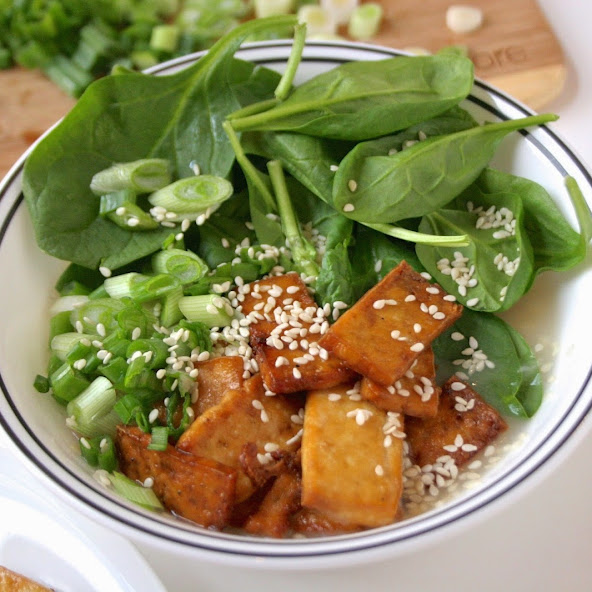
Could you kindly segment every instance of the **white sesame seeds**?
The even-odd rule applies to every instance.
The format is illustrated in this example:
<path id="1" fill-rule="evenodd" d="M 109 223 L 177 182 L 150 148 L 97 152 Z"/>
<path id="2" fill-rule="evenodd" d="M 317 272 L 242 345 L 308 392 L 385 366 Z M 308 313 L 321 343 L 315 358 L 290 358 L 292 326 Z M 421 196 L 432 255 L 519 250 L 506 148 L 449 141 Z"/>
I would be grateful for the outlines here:
<path id="1" fill-rule="evenodd" d="M 370 410 L 362 408 L 357 408 L 347 412 L 346 416 L 349 418 L 355 418 L 356 424 L 359 426 L 363 426 L 373 414 Z"/>
<path id="2" fill-rule="evenodd" d="M 352 212 L 356 209 L 355 208 L 354 204 L 350 203 L 346 203 L 343 207 L 342 210 L 345 212 Z"/>
<path id="3" fill-rule="evenodd" d="M 384 476 L 384 471 L 383 467 L 379 464 L 377 465 L 376 465 L 374 470 L 376 475 L 379 476 Z"/>
<path id="4" fill-rule="evenodd" d="M 460 391 L 465 389 L 466 387 L 466 385 L 464 383 L 455 381 L 451 383 L 450 388 L 454 391 Z"/>
<path id="5" fill-rule="evenodd" d="M 416 343 L 410 347 L 410 350 L 414 352 L 419 352 L 423 351 L 425 347 L 423 343 L 419 342 L 417 343 Z"/>
<path id="6" fill-rule="evenodd" d="M 476 306 L 479 302 L 480 301 L 479 298 L 474 298 L 467 300 L 467 306 L 472 307 Z"/>
<path id="7" fill-rule="evenodd" d="M 100 266 L 99 268 L 99 272 L 100 272 L 102 276 L 107 278 L 111 276 L 112 275 L 112 271 L 108 268 L 104 266 Z"/>
<path id="8" fill-rule="evenodd" d="M 349 179 L 347 184 L 350 191 L 350 192 L 354 192 L 356 191 L 358 186 L 357 182 L 353 179 Z"/>

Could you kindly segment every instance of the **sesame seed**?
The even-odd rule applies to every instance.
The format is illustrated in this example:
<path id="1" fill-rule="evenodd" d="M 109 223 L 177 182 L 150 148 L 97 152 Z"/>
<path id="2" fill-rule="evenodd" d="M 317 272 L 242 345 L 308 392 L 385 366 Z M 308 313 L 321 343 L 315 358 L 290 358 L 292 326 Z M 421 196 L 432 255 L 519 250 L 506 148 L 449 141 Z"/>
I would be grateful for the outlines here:
<path id="1" fill-rule="evenodd" d="M 357 183 L 354 179 L 350 179 L 348 182 L 348 188 L 351 192 L 355 192 L 357 188 Z"/>
<path id="2" fill-rule="evenodd" d="M 111 276 L 112 275 L 112 271 L 108 268 L 104 266 L 100 266 L 99 268 L 99 272 L 106 278 Z"/>
<path id="3" fill-rule="evenodd" d="M 416 343 L 410 347 L 410 350 L 414 352 L 419 352 L 423 351 L 425 347 L 423 343 L 419 342 L 417 343 Z"/>
<path id="4" fill-rule="evenodd" d="M 453 332 L 451 335 L 451 339 L 454 341 L 460 341 L 464 339 L 464 335 L 461 334 L 463 333 L 457 332 Z"/>
<path id="5" fill-rule="evenodd" d="M 464 383 L 460 382 L 454 382 L 450 384 L 452 391 L 460 391 L 465 389 L 466 387 L 466 385 Z"/>
<path id="6" fill-rule="evenodd" d="M 356 209 L 355 208 L 354 204 L 350 203 L 346 203 L 342 208 L 344 212 L 352 212 Z"/>
<path id="7" fill-rule="evenodd" d="M 476 306 L 479 302 L 479 298 L 472 298 L 467 301 L 467 306 L 472 307 L 472 306 Z"/>
<path id="8" fill-rule="evenodd" d="M 154 484 L 154 479 L 151 477 L 149 477 L 144 480 L 143 485 L 146 488 L 152 488 Z"/>
<path id="9" fill-rule="evenodd" d="M 382 466 L 380 465 L 376 465 L 375 468 L 375 472 L 377 476 L 383 476 L 384 474 L 384 470 Z"/>

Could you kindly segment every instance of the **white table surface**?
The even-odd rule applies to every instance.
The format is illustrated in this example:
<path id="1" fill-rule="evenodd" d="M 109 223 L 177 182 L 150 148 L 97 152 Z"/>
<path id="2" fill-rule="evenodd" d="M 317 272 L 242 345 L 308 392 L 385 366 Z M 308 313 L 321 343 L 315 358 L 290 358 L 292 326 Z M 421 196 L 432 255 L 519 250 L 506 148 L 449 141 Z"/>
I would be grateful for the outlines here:
<path id="1" fill-rule="evenodd" d="M 465 528 L 452 532 L 429 548 L 370 566 L 304 572 L 282 573 L 219 567 L 196 560 L 175 558 L 159 550 L 142 545 L 136 545 L 170 592 L 182 592 L 193 590 L 219 592 L 324 591 L 334 589 L 344 592 L 364 590 L 403 590 L 407 592 L 449 592 L 547 591 L 586 592 L 592 590 L 592 512 L 590 500 L 592 489 L 592 472 L 589 467 L 592 456 L 592 418 L 587 418 L 570 441 L 561 456 L 554 459 L 552 475 L 543 477 L 535 476 L 519 489 L 519 498 L 509 505 L 494 505 Z M 560 97 L 544 110 L 560 114 L 555 129 L 592 169 L 592 36 L 589 29 L 592 18 L 592 3 L 582 0 L 539 0 L 563 46 L 569 69 L 567 85 Z M 95 528 L 87 518 L 63 506 L 66 513 L 82 527 Z M 7 447 L 6 436 L 0 432 L 0 447 Z M 59 507 L 59 500 L 51 500 Z"/>

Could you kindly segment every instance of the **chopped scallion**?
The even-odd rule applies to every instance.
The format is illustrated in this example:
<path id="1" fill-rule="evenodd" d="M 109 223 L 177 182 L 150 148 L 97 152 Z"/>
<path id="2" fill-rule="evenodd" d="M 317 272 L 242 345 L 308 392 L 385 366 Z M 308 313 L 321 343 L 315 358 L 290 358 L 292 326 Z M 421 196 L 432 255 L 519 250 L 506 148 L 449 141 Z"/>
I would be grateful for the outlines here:
<path id="1" fill-rule="evenodd" d="M 209 295 L 191 296 L 185 296 L 179 300 L 179 307 L 184 316 L 191 321 L 198 321 L 210 327 L 228 325 L 232 319 L 231 311 L 230 305 L 226 299 L 216 295 L 208 294 Z"/>
<path id="2" fill-rule="evenodd" d="M 164 508 L 154 492 L 151 488 L 147 488 L 133 481 L 121 473 L 117 472 L 109 473 L 109 478 L 115 491 L 131 502 L 151 510 L 160 509 Z"/>
<path id="3" fill-rule="evenodd" d="M 149 193 L 167 186 L 171 181 L 170 163 L 164 159 L 152 158 L 154 159 L 142 159 L 130 162 L 116 164 L 95 174 L 92 178 L 90 188 L 97 195 L 102 195 L 126 189 L 132 190 L 139 193 Z"/>

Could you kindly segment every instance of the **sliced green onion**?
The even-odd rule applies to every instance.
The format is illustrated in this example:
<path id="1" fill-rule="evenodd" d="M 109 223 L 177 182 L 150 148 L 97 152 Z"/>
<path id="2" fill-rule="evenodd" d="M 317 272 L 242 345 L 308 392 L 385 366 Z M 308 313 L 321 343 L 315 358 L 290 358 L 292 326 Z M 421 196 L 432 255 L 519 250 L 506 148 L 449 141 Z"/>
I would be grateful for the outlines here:
<path id="1" fill-rule="evenodd" d="M 358 7 L 352 12 L 348 27 L 348 34 L 352 39 L 363 40 L 369 39 L 378 33 L 381 23 L 383 15 L 383 8 L 379 3 L 369 2 Z"/>
<path id="2" fill-rule="evenodd" d="M 85 374 L 92 374 L 102 362 L 97 356 L 98 348 L 79 341 L 69 352 L 66 357 L 66 360 L 71 366 Z"/>
<path id="3" fill-rule="evenodd" d="M 117 467 L 117 458 L 113 438 L 109 435 L 102 434 L 88 439 L 84 437 L 80 438 L 79 443 L 81 455 L 91 467 L 98 467 L 109 472 L 114 471 Z"/>
<path id="4" fill-rule="evenodd" d="M 152 264 L 153 268 L 156 273 L 167 273 L 177 278 L 182 285 L 193 283 L 204 277 L 209 270 L 207 265 L 201 258 L 191 251 L 178 249 L 173 248 L 161 251 L 155 254 L 152 258 Z"/>
<path id="5" fill-rule="evenodd" d="M 191 321 L 197 321 L 203 323 L 208 327 L 221 326 L 227 326 L 233 318 L 232 309 L 228 300 L 217 295 L 208 294 L 201 296 L 185 296 L 179 300 L 179 307 L 184 316 Z"/>
<path id="6" fill-rule="evenodd" d="M 100 196 L 99 214 L 104 217 L 111 213 L 116 212 L 118 209 L 127 205 L 136 203 L 136 193 L 130 189 L 124 189 L 106 194 Z"/>
<path id="7" fill-rule="evenodd" d="M 50 322 L 50 329 L 49 333 L 50 343 L 53 338 L 58 335 L 70 332 L 72 332 L 73 327 L 70 321 L 70 311 L 63 311 L 51 317 Z"/>
<path id="8" fill-rule="evenodd" d="M 83 416 L 77 419 L 74 419 L 72 427 L 78 434 L 90 438 L 103 434 L 108 434 L 114 436 L 116 432 L 117 426 L 121 424 L 119 416 L 112 410 L 105 414 L 95 417 L 90 420 L 85 416 Z"/>
<path id="9" fill-rule="evenodd" d="M 136 282 L 141 280 L 147 277 L 135 272 L 130 272 L 116 276 L 112 276 L 105 279 L 104 286 L 105 290 L 110 297 L 114 299 L 120 299 L 126 297 L 131 297 L 132 285 Z"/>
<path id="10" fill-rule="evenodd" d="M 136 352 L 141 352 L 147 367 L 153 369 L 163 367 L 169 354 L 167 345 L 160 338 L 148 338 L 146 339 L 137 339 L 129 343 L 126 353 L 128 359 Z M 150 352 L 148 359 L 143 355 Z"/>
<path id="11" fill-rule="evenodd" d="M 89 299 L 89 300 L 93 300 L 110 297 L 109 296 L 109 295 L 105 288 L 103 284 L 100 285 L 100 286 L 95 289 L 88 295 Z"/>
<path id="12" fill-rule="evenodd" d="M 120 328 L 107 335 L 102 341 L 103 349 L 111 353 L 113 357 L 125 357 L 130 341 L 127 337 L 127 332 Z"/>
<path id="13" fill-rule="evenodd" d="M 86 286 L 80 282 L 76 280 L 72 280 L 63 284 L 60 290 L 60 296 L 75 296 L 88 295 L 90 293 L 90 289 Z"/>
<path id="14" fill-rule="evenodd" d="M 68 58 L 64 55 L 56 55 L 46 64 L 42 66 L 42 69 L 47 76 L 49 78 L 65 92 L 72 97 L 79 97 L 86 88 L 93 80 L 93 76 L 73 61 Z"/>
<path id="15" fill-rule="evenodd" d="M 255 18 L 264 18 L 272 16 L 288 15 L 292 13 L 294 9 L 294 0 L 253 0 Z"/>
<path id="16" fill-rule="evenodd" d="M 162 51 L 172 53 L 176 50 L 179 40 L 180 30 L 177 26 L 170 24 L 166 24 L 164 25 L 159 25 L 153 28 L 149 44 L 151 49 L 155 51 Z"/>
<path id="17" fill-rule="evenodd" d="M 353 12 L 359 4 L 359 0 L 320 0 L 321 7 L 332 15 L 333 20 L 335 21 L 337 25 L 344 25 L 348 23 Z"/>
<path id="18" fill-rule="evenodd" d="M 171 181 L 170 163 L 164 159 L 141 159 L 136 161 L 116 164 L 95 174 L 92 178 L 90 188 L 97 196 L 115 192 L 124 189 L 129 189 L 139 193 L 149 193 L 167 186 Z"/>
<path id="19" fill-rule="evenodd" d="M 91 342 L 99 338 L 98 336 L 90 334 L 84 334 L 70 331 L 70 332 L 61 333 L 53 337 L 50 343 L 50 351 L 61 360 L 65 361 L 69 352 L 78 344 L 82 341 L 86 341 Z"/>
<path id="20" fill-rule="evenodd" d="M 73 326 L 78 330 L 81 328 L 83 333 L 97 333 L 102 337 L 113 330 L 117 328 L 116 314 L 126 306 L 121 301 L 111 298 L 101 298 L 103 299 L 90 300 L 82 306 L 72 311 L 70 319 Z"/>
<path id="21" fill-rule="evenodd" d="M 174 276 L 167 274 L 159 274 L 154 276 L 146 277 L 138 281 L 132 283 L 131 288 L 131 298 L 137 302 L 145 302 L 158 299 L 175 290 L 180 284 L 179 280 Z"/>
<path id="22" fill-rule="evenodd" d="M 116 357 L 106 364 L 102 365 L 98 368 L 98 372 L 109 380 L 115 388 L 121 390 L 124 386 L 124 381 L 128 366 L 126 359 L 120 357 Z"/>
<path id="23" fill-rule="evenodd" d="M 141 209 L 139 206 L 132 203 L 125 203 L 118 211 L 107 214 L 108 219 L 122 228 L 132 231 L 140 231 L 153 230 L 159 227 L 159 223 L 148 213 Z"/>
<path id="24" fill-rule="evenodd" d="M 99 376 L 83 391 L 74 399 L 69 402 L 67 408 L 67 413 L 75 418 L 75 421 L 79 424 L 90 424 L 96 419 L 109 413 L 112 409 L 116 401 L 116 394 L 110 381 L 103 376 Z"/>
<path id="25" fill-rule="evenodd" d="M 160 316 L 160 322 L 163 326 L 168 327 L 172 326 L 183 318 L 183 314 L 179 307 L 179 301 L 184 295 L 183 289 L 180 285 L 178 288 L 168 293 L 163 299 Z"/>
<path id="26" fill-rule="evenodd" d="M 231 196 L 233 192 L 232 184 L 226 179 L 217 176 L 205 174 L 181 179 L 151 194 L 148 199 L 153 206 L 159 206 L 165 208 L 171 215 L 170 220 L 180 221 L 189 214 L 196 217 L 202 213 L 216 209 L 220 204 Z M 177 214 L 176 218 L 172 218 L 172 214 Z"/>
<path id="27" fill-rule="evenodd" d="M 51 387 L 51 385 L 48 377 L 39 374 L 35 376 L 34 384 L 34 388 L 40 393 L 48 393 Z"/>
<path id="28" fill-rule="evenodd" d="M 57 398 L 63 401 L 70 402 L 80 395 L 84 390 L 90 386 L 90 382 L 86 377 L 66 363 L 64 363 L 50 374 L 50 381 L 53 393 Z"/>
<path id="29" fill-rule="evenodd" d="M 303 5 L 298 11 L 298 18 L 299 22 L 306 25 L 307 37 L 313 37 L 331 35 L 337 34 L 337 24 L 331 13 L 320 6 L 310 5 Z"/>
<path id="30" fill-rule="evenodd" d="M 169 431 L 168 427 L 164 426 L 154 426 L 151 431 L 151 441 L 147 448 L 151 450 L 164 451 L 168 445 Z"/>
<path id="31" fill-rule="evenodd" d="M 136 50 L 131 52 L 130 57 L 131 61 L 136 68 L 140 70 L 144 70 L 153 66 L 157 64 L 159 61 L 158 57 L 150 50 L 145 49 L 143 50 Z"/>
<path id="32" fill-rule="evenodd" d="M 151 488 L 147 488 L 130 479 L 121 473 L 114 472 L 108 475 L 115 491 L 129 501 L 147 509 L 155 510 L 164 508 L 154 492 Z"/>
<path id="33" fill-rule="evenodd" d="M 88 302 L 89 298 L 87 295 L 68 295 L 66 296 L 62 296 L 55 301 L 52 305 L 49 312 L 51 316 L 53 316 L 66 311 L 71 311 L 79 307 Z"/>
<path id="34" fill-rule="evenodd" d="M 139 399 L 134 394 L 126 394 L 115 404 L 114 409 L 120 419 L 120 421 L 127 425 L 135 418 L 137 413 L 143 411 L 143 406 Z"/>

